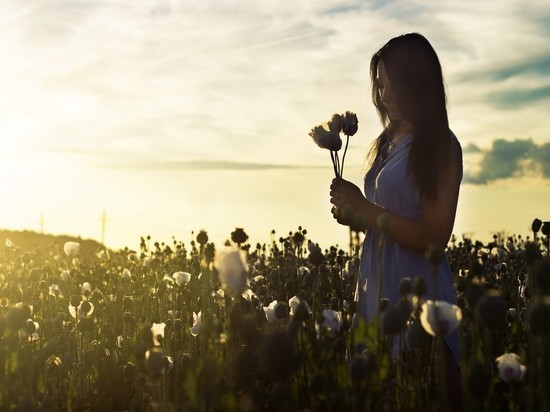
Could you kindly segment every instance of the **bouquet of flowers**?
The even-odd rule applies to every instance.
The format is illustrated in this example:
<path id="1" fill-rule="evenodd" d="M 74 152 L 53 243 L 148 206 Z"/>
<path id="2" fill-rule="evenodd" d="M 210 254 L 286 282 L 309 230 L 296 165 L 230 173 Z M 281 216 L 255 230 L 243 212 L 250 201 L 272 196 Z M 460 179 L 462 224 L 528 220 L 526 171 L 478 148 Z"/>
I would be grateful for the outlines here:
<path id="1" fill-rule="evenodd" d="M 356 114 L 346 110 L 344 115 L 334 114 L 329 122 L 324 125 L 315 126 L 309 133 L 309 134 L 320 148 L 329 149 L 336 177 L 342 177 L 345 158 L 349 141 L 349 137 L 354 135 L 358 129 L 358 120 Z M 338 153 L 342 146 L 342 141 L 339 134 L 343 132 L 346 136 L 346 142 L 341 162 Z"/>

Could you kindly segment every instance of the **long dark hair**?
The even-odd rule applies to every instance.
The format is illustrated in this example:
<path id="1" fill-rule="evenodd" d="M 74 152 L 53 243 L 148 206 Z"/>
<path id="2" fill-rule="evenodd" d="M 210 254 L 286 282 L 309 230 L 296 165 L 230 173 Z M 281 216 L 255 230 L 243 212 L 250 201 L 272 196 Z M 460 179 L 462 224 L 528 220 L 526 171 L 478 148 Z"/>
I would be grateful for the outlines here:
<path id="1" fill-rule="evenodd" d="M 392 88 L 395 94 L 397 106 L 403 117 L 412 127 L 415 135 L 411 144 L 408 161 L 409 172 L 418 185 L 421 195 L 429 199 L 437 199 L 438 182 L 448 174 L 450 146 L 450 133 L 447 114 L 445 89 L 440 62 L 434 49 L 425 37 L 417 33 L 408 33 L 392 39 L 373 55 L 370 66 L 370 73 L 372 85 L 372 100 L 379 114 L 384 130 L 373 144 L 368 156 L 373 161 L 382 155 L 382 149 L 391 137 L 392 133 L 399 128 L 398 122 L 389 118 L 388 111 L 381 100 L 377 78 L 378 63 L 383 62 Z"/>

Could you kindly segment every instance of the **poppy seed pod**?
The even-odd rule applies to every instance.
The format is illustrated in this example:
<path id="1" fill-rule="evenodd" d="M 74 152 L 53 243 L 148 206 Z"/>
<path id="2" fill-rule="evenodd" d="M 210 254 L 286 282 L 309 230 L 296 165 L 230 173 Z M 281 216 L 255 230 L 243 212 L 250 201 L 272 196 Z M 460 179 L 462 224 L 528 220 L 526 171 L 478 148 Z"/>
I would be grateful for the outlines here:
<path id="1" fill-rule="evenodd" d="M 274 313 L 275 317 L 280 320 L 283 319 L 285 319 L 288 315 L 288 310 L 289 312 L 288 306 L 284 303 L 280 303 L 275 306 Z"/>
<path id="2" fill-rule="evenodd" d="M 389 306 L 389 300 L 386 298 L 381 298 L 379 302 L 379 307 L 378 305 L 379 313 L 383 313 Z"/>
<path id="3" fill-rule="evenodd" d="M 243 228 L 236 228 L 231 234 L 231 239 L 234 243 L 241 244 L 245 243 L 247 241 L 248 237 Z"/>
<path id="4" fill-rule="evenodd" d="M 315 266 L 318 266 L 322 264 L 325 258 L 321 250 L 316 248 L 316 249 L 311 250 L 310 255 L 309 253 L 308 259 L 311 264 Z"/>
<path id="5" fill-rule="evenodd" d="M 201 245 L 205 245 L 208 241 L 209 238 L 206 232 L 207 231 L 201 230 L 198 234 L 196 238 L 197 242 Z"/>
<path id="6" fill-rule="evenodd" d="M 438 245 L 432 245 L 434 244 L 430 245 L 429 245 L 424 254 L 425 259 L 430 263 L 433 265 L 438 265 L 445 260 L 445 252 L 443 248 Z"/>
<path id="7" fill-rule="evenodd" d="M 543 257 L 542 256 L 538 246 L 535 243 L 531 242 L 527 242 L 525 245 L 525 259 L 528 266 L 532 266 L 533 265 L 539 260 Z"/>
<path id="8" fill-rule="evenodd" d="M 477 301 L 474 308 L 476 319 L 483 324 L 486 328 L 494 330 L 503 328 L 506 324 L 506 319 L 507 309 L 504 301 L 498 291 L 494 290 L 488 290 L 486 294 L 480 297 Z"/>
<path id="9" fill-rule="evenodd" d="M 382 327 L 384 334 L 398 334 L 405 325 L 406 321 L 403 317 L 401 311 L 395 306 L 389 306 L 383 313 L 382 323 Z"/>
<path id="10" fill-rule="evenodd" d="M 541 219 L 535 218 L 532 223 L 532 225 L 531 227 L 533 232 L 536 233 L 540 230 L 543 222 L 540 220 Z"/>
<path id="11" fill-rule="evenodd" d="M 534 290 L 539 294 L 546 295 L 550 294 L 550 257 L 546 257 L 541 259 L 535 263 L 533 273 L 533 278 Z"/>
<path id="12" fill-rule="evenodd" d="M 536 336 L 546 336 L 550 334 L 550 297 L 546 296 L 538 299 L 529 305 L 529 308 L 527 314 L 527 319 L 531 333 Z"/>
<path id="13" fill-rule="evenodd" d="M 413 292 L 417 297 L 421 297 L 425 295 L 427 290 L 427 285 L 425 279 L 421 277 L 419 277 L 415 279 L 413 287 Z"/>
<path id="14" fill-rule="evenodd" d="M 410 277 L 405 277 L 400 280 L 399 287 L 399 292 L 401 296 L 405 296 L 411 293 L 412 293 L 413 289 L 412 281 Z"/>
<path id="15" fill-rule="evenodd" d="M 541 229 L 542 234 L 546 236 L 550 236 L 550 221 L 546 221 L 544 222 L 543 223 Z"/>
<path id="16" fill-rule="evenodd" d="M 80 305 L 81 300 L 80 296 L 76 295 L 72 295 L 70 298 L 70 305 L 76 308 L 77 307 Z"/>

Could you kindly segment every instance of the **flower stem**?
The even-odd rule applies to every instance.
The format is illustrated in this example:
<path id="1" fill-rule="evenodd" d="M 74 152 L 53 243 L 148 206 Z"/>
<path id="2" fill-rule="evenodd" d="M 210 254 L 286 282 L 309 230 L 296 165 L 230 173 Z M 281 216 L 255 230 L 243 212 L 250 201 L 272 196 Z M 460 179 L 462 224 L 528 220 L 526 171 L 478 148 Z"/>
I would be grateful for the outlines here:
<path id="1" fill-rule="evenodd" d="M 346 155 L 349 142 L 349 135 L 346 135 L 346 143 L 343 154 L 342 159 L 341 165 L 340 168 L 340 176 L 344 175 L 343 174 L 343 172 L 345 157 Z"/>
<path id="2" fill-rule="evenodd" d="M 333 168 L 335 173 L 335 177 L 337 177 L 338 179 L 339 176 L 336 164 L 335 154 L 332 150 L 330 151 L 331 159 L 333 164 Z"/>

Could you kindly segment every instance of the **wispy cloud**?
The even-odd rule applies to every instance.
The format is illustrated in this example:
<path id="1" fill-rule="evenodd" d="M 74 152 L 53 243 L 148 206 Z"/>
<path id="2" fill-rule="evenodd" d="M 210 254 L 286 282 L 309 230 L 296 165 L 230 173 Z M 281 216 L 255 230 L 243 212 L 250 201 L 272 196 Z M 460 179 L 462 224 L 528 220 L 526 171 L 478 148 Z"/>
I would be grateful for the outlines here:
<path id="1" fill-rule="evenodd" d="M 465 174 L 464 179 L 464 183 L 481 184 L 486 184 L 500 179 L 515 178 L 520 178 L 526 176 L 539 176 L 545 178 L 550 178 L 550 143 L 537 144 L 531 139 L 517 139 L 512 141 L 508 141 L 503 139 L 496 139 L 488 150 L 483 150 L 471 143 L 465 152 L 481 154 L 481 160 L 479 164 L 479 169 L 475 172 L 470 172 Z"/>
<path id="2" fill-rule="evenodd" d="M 189 161 L 152 161 L 142 162 L 138 161 L 130 162 L 97 164 L 96 167 L 109 168 L 137 169 L 142 170 L 156 171 L 161 170 L 191 170 L 198 171 L 221 170 L 232 170 L 255 171 L 281 169 L 281 170 L 304 169 L 329 169 L 329 166 L 302 165 L 294 164 L 270 164 L 247 162 L 239 162 L 216 160 L 193 160 Z"/>

